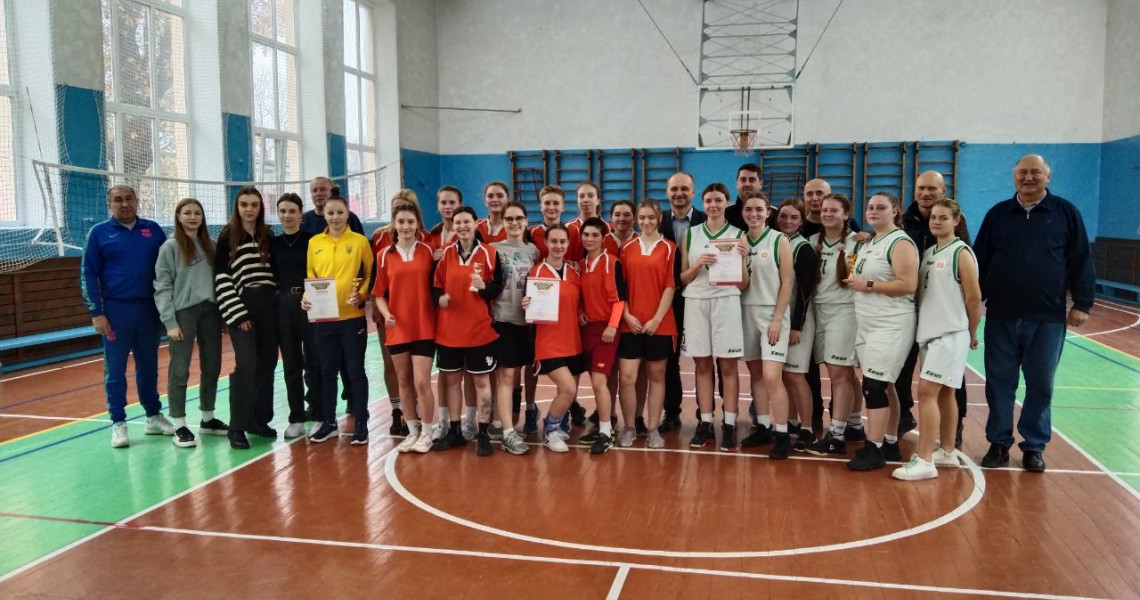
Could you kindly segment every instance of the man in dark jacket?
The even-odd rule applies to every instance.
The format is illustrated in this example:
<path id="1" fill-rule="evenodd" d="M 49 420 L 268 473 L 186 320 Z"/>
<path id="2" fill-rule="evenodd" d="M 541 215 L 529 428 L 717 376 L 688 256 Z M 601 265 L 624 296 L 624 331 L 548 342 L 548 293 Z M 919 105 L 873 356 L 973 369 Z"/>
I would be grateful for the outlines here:
<path id="1" fill-rule="evenodd" d="M 908 208 L 903 216 L 903 226 L 905 233 L 915 242 L 920 258 L 926 250 L 936 244 L 936 238 L 929 230 L 929 221 L 931 210 L 935 202 L 945 197 L 946 188 L 943 176 L 938 171 L 926 171 L 918 176 L 915 183 L 915 200 Z M 899 438 L 918 425 L 911 412 L 914 404 L 912 389 L 913 374 L 918 358 L 918 345 L 914 344 L 895 384 L 900 403 L 901 415 L 898 430 Z M 962 386 L 955 393 L 959 411 L 957 431 L 955 445 L 961 447 L 962 427 L 967 408 L 966 384 L 964 380 Z M 968 232 L 963 242 L 970 244 Z"/>
<path id="2" fill-rule="evenodd" d="M 1025 381 L 1025 396 L 1017 428 L 1022 437 L 1023 469 L 1042 473 L 1046 466 L 1042 455 L 1051 436 L 1050 409 L 1054 378 L 1064 343 L 1066 324 L 1078 328 L 1085 323 L 1094 300 L 1095 280 L 1089 242 L 1081 214 L 1072 203 L 1048 191 L 1051 169 L 1040 155 L 1027 155 L 1017 162 L 1013 175 L 1017 194 L 991 208 L 982 222 L 974 248 L 978 260 L 982 297 L 986 301 L 985 344 L 986 392 L 989 414 L 985 434 L 991 446 L 981 463 L 983 467 L 996 468 L 1008 461 L 1008 449 L 1013 443 L 1013 408 L 1021 371 Z M 1066 317 L 1067 296 L 1071 294 L 1073 304 Z"/>
<path id="3" fill-rule="evenodd" d="M 678 249 L 684 241 L 684 232 L 690 228 L 704 223 L 707 218 L 706 214 L 691 205 L 695 192 L 695 183 L 691 175 L 680 171 L 668 179 L 666 190 L 670 206 L 668 210 L 664 211 L 659 229 L 663 236 L 676 244 Z M 680 417 L 683 392 L 679 367 L 679 352 L 680 344 L 678 343 L 666 364 L 664 416 L 658 430 L 663 433 L 680 427 Z M 678 331 L 683 336 L 684 300 L 678 281 L 678 287 L 673 297 L 673 309 Z M 675 258 L 675 279 L 679 272 L 680 258 L 679 253 Z"/>
<path id="4" fill-rule="evenodd" d="M 762 192 L 763 184 L 760 165 L 750 163 L 745 163 L 738 168 L 735 184 L 737 192 L 736 202 L 725 210 L 725 218 L 728 223 L 744 231 L 748 231 L 748 224 L 744 221 L 742 212 L 744 200 Z"/>

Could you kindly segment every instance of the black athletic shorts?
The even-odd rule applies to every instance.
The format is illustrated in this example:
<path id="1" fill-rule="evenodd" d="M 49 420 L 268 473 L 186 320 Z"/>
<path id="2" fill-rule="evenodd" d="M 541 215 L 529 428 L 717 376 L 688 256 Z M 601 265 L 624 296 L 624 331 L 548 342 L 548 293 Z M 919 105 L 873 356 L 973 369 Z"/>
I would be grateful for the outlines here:
<path id="1" fill-rule="evenodd" d="M 618 356 L 622 359 L 639 359 L 647 361 L 665 360 L 672 355 L 675 345 L 675 336 L 665 335 L 634 334 L 630 332 L 625 332 L 619 337 Z"/>
<path id="2" fill-rule="evenodd" d="M 500 367 L 511 368 L 521 368 L 534 362 L 534 337 L 533 328 L 528 325 L 520 325 L 504 322 L 494 322 L 493 326 L 499 337 L 495 344 L 496 358 Z"/>
<path id="3" fill-rule="evenodd" d="M 567 367 L 572 375 L 577 376 L 586 371 L 585 365 L 580 354 L 568 357 L 559 357 L 540 360 L 536 362 L 535 375 L 546 375 L 562 367 Z"/>
<path id="4" fill-rule="evenodd" d="M 426 339 L 428 340 L 417 340 L 401 344 L 388 345 L 389 354 L 394 355 L 410 352 L 413 356 L 433 357 L 436 353 L 436 346 L 434 340 Z"/>
<path id="5" fill-rule="evenodd" d="M 494 342 L 480 346 L 459 348 L 437 345 L 437 366 L 440 371 L 447 372 L 465 371 L 471 374 L 487 374 L 494 370 L 497 365 L 494 349 Z"/>

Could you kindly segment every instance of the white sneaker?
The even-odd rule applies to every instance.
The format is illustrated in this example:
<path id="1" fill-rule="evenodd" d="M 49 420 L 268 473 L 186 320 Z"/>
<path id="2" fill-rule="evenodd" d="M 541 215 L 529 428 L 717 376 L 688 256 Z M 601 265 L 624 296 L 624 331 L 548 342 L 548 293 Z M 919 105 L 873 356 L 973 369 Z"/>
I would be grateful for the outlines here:
<path id="1" fill-rule="evenodd" d="M 146 417 L 144 433 L 147 435 L 158 435 L 173 436 L 175 432 L 174 425 L 161 414 Z"/>
<path id="2" fill-rule="evenodd" d="M 624 429 L 617 435 L 617 444 L 619 447 L 626 448 L 631 447 L 636 439 L 637 435 L 635 429 Z"/>
<path id="3" fill-rule="evenodd" d="M 124 422 L 123 423 L 113 423 L 111 430 L 111 446 L 114 448 L 124 448 L 129 447 L 128 425 Z"/>
<path id="4" fill-rule="evenodd" d="M 404 453 L 410 452 L 420 436 L 420 434 L 417 430 L 409 433 L 401 442 L 397 447 L 397 452 Z"/>
<path id="5" fill-rule="evenodd" d="M 556 430 L 546 435 L 544 444 L 547 449 L 556 452 L 563 453 L 568 452 L 569 449 L 566 443 L 568 437 L 566 433 L 561 431 L 561 429 L 556 429 Z"/>
<path id="6" fill-rule="evenodd" d="M 942 448 L 938 447 L 933 451 L 932 458 L 932 462 L 938 467 L 957 467 L 960 465 L 959 461 L 954 452 L 947 453 Z"/>
<path id="7" fill-rule="evenodd" d="M 893 478 L 906 481 L 913 481 L 937 478 L 938 474 L 937 470 L 933 462 L 927 462 L 915 455 L 911 460 L 902 466 L 895 469 L 892 473 Z"/>
<path id="8" fill-rule="evenodd" d="M 306 435 L 306 431 L 304 423 L 290 423 L 284 431 L 284 438 L 287 439 L 297 438 Z"/>
<path id="9" fill-rule="evenodd" d="M 433 428 L 431 435 L 433 440 L 441 439 L 449 433 L 450 429 L 450 422 L 445 420 L 440 420 Z"/>
<path id="10" fill-rule="evenodd" d="M 410 450 L 417 453 L 426 453 L 431 450 L 433 441 L 432 432 L 433 428 L 429 427 L 422 430 Z"/>
<path id="11" fill-rule="evenodd" d="M 664 448 L 666 444 L 663 438 L 657 430 L 653 430 L 648 433 L 647 447 L 653 449 L 659 449 Z"/>
<path id="12" fill-rule="evenodd" d="M 477 431 L 476 424 L 464 418 L 461 425 L 461 432 L 464 439 L 469 442 L 475 439 Z"/>

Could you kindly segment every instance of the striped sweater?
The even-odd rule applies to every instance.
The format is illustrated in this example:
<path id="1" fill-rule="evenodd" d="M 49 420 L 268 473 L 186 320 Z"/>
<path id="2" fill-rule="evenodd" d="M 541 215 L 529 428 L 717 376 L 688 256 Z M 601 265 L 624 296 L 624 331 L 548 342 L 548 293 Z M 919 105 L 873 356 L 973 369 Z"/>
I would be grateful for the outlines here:
<path id="1" fill-rule="evenodd" d="M 257 244 L 251 234 L 241 231 L 242 240 L 240 245 L 232 248 L 229 236 L 223 236 L 218 239 L 215 260 L 215 289 L 218 305 L 224 319 L 229 326 L 238 326 L 250 317 L 240 295 L 251 289 L 262 286 L 277 287 L 270 264 L 261 262 Z"/>

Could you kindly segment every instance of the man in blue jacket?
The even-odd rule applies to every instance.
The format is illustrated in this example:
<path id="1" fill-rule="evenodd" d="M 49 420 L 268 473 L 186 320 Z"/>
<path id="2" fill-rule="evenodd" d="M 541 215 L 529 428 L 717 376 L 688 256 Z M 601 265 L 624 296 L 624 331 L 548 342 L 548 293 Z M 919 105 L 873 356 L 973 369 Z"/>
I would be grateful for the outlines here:
<path id="1" fill-rule="evenodd" d="M 1019 160 L 1014 169 L 1015 196 L 990 208 L 980 228 L 974 248 L 978 260 L 981 288 L 986 305 L 985 342 L 986 394 L 989 411 L 985 434 L 991 446 L 980 465 L 994 469 L 1008 461 L 1008 449 L 1013 443 L 1013 408 L 1021 370 L 1025 380 L 1025 395 L 1017 431 L 1022 435 L 1023 469 L 1042 473 L 1046 466 L 1042 455 L 1051 437 L 1050 407 L 1055 373 L 1060 359 L 1067 325 L 1079 327 L 1085 323 L 1094 300 L 1095 281 L 1089 241 L 1080 212 L 1072 203 L 1049 192 L 1050 167 L 1040 155 L 1028 155 Z M 1066 316 L 1067 296 L 1071 294 L 1073 303 Z"/>
<path id="2" fill-rule="evenodd" d="M 107 202 L 112 218 L 93 227 L 89 233 L 82 261 L 81 285 L 83 295 L 95 329 L 102 337 L 105 356 L 105 389 L 112 428 L 112 448 L 129 447 L 126 419 L 126 368 L 128 355 L 134 353 L 136 390 L 146 414 L 145 434 L 173 436 L 175 427 L 162 415 L 157 386 L 158 373 L 157 356 L 160 337 L 163 330 L 154 300 L 154 285 L 157 257 L 166 235 L 157 223 L 137 217 L 138 200 L 135 191 L 125 184 L 108 189 Z"/>

